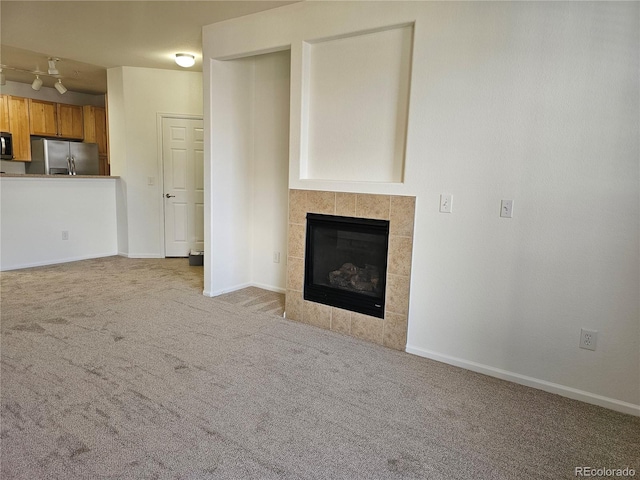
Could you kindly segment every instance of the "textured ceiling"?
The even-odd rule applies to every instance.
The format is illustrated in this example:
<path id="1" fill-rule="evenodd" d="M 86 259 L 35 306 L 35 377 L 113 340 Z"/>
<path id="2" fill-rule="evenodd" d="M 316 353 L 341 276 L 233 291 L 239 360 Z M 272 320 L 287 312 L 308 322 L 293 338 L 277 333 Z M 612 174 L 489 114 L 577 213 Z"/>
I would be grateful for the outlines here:
<path id="1" fill-rule="evenodd" d="M 58 67 L 64 84 L 72 91 L 97 94 L 106 92 L 106 69 L 119 66 L 129 66 L 180 70 L 172 56 L 179 51 L 196 55 L 196 65 L 188 70 L 201 71 L 202 26 L 288 4 L 294 1 L 189 1 L 13 1 L 1 0 L 0 5 L 0 64 L 28 71 L 47 71 L 47 57 L 61 58 Z M 35 76 L 5 68 L 6 80 L 30 83 Z M 46 86 L 52 86 L 56 78 L 42 77 Z"/>

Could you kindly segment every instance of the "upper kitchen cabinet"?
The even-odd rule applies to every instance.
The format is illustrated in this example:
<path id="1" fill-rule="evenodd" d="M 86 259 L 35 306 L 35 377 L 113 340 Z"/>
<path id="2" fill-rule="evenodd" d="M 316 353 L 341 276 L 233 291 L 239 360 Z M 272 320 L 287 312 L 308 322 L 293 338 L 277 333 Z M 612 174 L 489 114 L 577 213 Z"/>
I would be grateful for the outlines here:
<path id="1" fill-rule="evenodd" d="M 58 128 L 59 136 L 65 138 L 82 140 L 84 138 L 83 121 L 83 107 L 81 106 L 62 104 L 58 104 Z"/>
<path id="2" fill-rule="evenodd" d="M 0 131 L 9 132 L 9 118 L 8 101 L 8 97 L 5 95 L 0 95 Z"/>
<path id="3" fill-rule="evenodd" d="M 32 135 L 47 136 L 58 136 L 57 107 L 55 103 L 38 100 L 29 99 L 30 109 L 30 131 Z"/>
<path id="4" fill-rule="evenodd" d="M 98 149 L 99 155 L 104 156 L 108 155 L 107 138 L 106 109 L 104 107 L 90 106 L 83 106 L 84 130 L 84 142 L 98 143 Z"/>
<path id="5" fill-rule="evenodd" d="M 97 143 L 99 155 L 99 167 L 100 175 L 110 175 L 110 167 L 108 155 L 108 135 L 106 115 L 106 110 L 104 107 L 90 106 L 88 105 L 83 107 L 84 127 L 84 142 Z"/>
<path id="6" fill-rule="evenodd" d="M 30 107 L 30 131 L 32 135 L 51 137 L 58 137 L 68 139 L 83 140 L 83 111 L 81 106 L 62 104 L 33 99 L 29 99 Z"/>
<path id="7" fill-rule="evenodd" d="M 12 133 L 13 151 L 13 160 L 22 161 L 31 161 L 30 129 L 29 120 L 29 100 L 21 97 L 5 96 L 6 100 L 6 105 L 8 110 L 9 120 L 9 126 L 8 131 Z"/>

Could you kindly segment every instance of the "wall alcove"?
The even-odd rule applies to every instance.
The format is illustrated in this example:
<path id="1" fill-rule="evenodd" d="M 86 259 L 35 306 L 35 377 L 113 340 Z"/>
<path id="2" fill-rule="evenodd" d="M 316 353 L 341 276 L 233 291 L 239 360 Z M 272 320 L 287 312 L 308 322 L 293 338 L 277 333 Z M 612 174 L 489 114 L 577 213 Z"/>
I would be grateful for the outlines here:
<path id="1" fill-rule="evenodd" d="M 222 160 L 214 163 L 212 212 L 214 225 L 212 231 L 213 252 L 220 252 L 214 270 L 214 284 L 206 294 L 215 295 L 252 285 L 271 290 L 285 291 L 286 276 L 287 220 L 289 154 L 290 50 L 221 61 L 213 61 L 214 76 L 221 86 L 211 91 L 213 108 L 227 113 L 214 119 L 214 127 L 222 149 L 213 155 Z"/>

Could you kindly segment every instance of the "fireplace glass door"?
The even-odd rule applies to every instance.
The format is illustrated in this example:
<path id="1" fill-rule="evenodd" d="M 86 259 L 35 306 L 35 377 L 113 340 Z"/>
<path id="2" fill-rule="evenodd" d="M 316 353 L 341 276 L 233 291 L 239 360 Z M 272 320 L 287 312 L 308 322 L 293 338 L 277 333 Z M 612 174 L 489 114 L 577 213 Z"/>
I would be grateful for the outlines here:
<path id="1" fill-rule="evenodd" d="M 315 214 L 308 213 L 307 218 L 307 228 L 305 266 L 304 299 L 378 317 L 384 319 L 385 291 L 389 227 L 389 222 L 385 220 L 367 219 Z"/>

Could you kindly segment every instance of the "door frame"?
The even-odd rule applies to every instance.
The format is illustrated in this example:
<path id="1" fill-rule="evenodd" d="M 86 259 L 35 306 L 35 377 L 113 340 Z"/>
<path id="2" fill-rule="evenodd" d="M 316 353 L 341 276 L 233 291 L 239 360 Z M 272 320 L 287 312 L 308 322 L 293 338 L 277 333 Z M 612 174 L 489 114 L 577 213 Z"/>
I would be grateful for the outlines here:
<path id="1" fill-rule="evenodd" d="M 157 165 L 158 179 L 157 183 L 159 192 L 159 210 L 160 214 L 159 219 L 159 228 L 160 250 L 162 258 L 167 258 L 166 254 L 165 233 L 165 212 L 164 189 L 164 168 L 163 145 L 163 123 L 164 119 L 172 119 L 203 120 L 203 115 L 178 114 L 164 113 L 156 113 L 157 125 L 157 156 L 158 160 Z"/>

